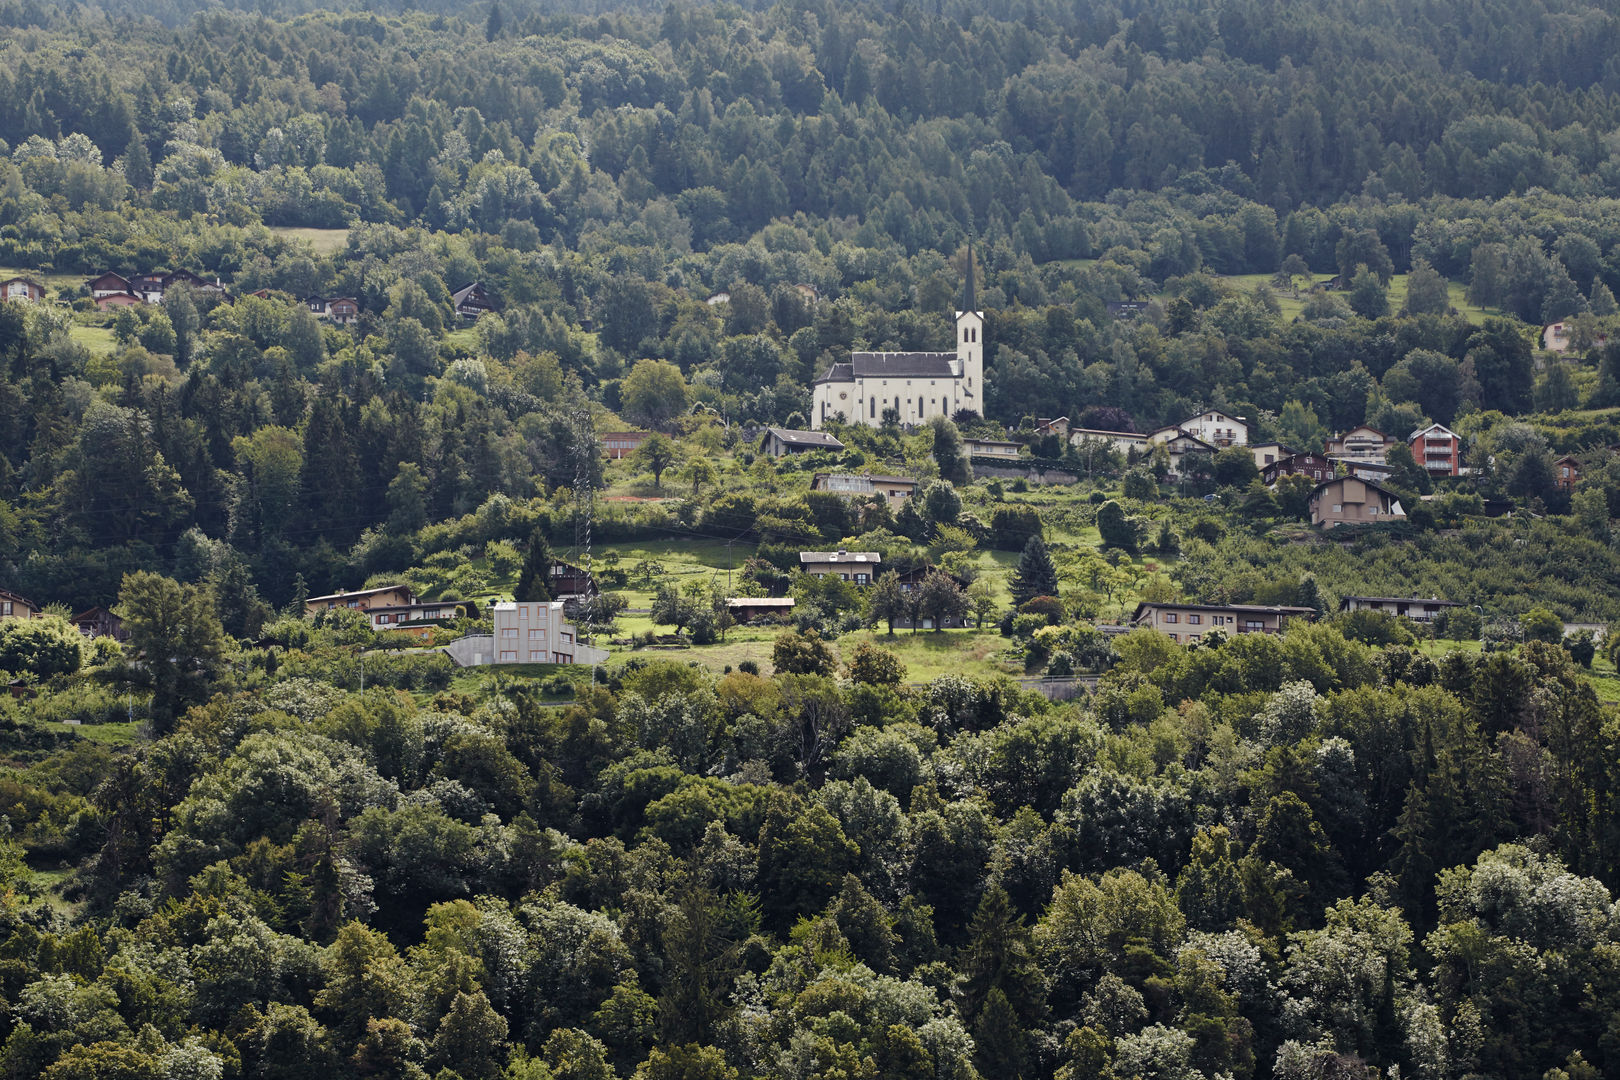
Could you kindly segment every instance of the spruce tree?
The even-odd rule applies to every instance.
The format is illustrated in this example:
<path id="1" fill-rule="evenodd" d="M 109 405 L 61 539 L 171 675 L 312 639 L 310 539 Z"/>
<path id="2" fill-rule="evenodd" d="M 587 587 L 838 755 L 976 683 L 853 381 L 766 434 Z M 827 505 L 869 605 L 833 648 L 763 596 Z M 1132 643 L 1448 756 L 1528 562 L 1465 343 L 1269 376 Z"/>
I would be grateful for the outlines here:
<path id="1" fill-rule="evenodd" d="M 514 599 L 519 602 L 546 602 L 552 599 L 549 587 L 553 557 L 549 544 L 543 533 L 537 528 L 532 534 L 514 593 Z"/>
<path id="2" fill-rule="evenodd" d="M 1010 588 L 1015 604 L 1020 605 L 1037 596 L 1058 596 L 1059 587 L 1056 568 L 1042 539 L 1033 535 L 1025 546 L 1017 568 L 1010 582 Z"/>

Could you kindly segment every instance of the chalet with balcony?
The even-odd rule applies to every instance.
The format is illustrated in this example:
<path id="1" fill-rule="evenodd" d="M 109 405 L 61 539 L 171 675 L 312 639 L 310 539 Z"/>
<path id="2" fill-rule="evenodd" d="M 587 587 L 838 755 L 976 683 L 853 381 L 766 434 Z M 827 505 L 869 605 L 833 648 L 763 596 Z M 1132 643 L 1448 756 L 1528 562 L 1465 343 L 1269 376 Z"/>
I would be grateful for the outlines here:
<path id="1" fill-rule="evenodd" d="M 1416 463 L 1434 476 L 1458 476 L 1461 470 L 1460 457 L 1461 439 L 1457 434 L 1444 426 L 1437 423 L 1413 432 L 1407 440 Z"/>
<path id="2" fill-rule="evenodd" d="M 1360 425 L 1342 434 L 1331 437 L 1327 444 L 1327 457 L 1383 463 L 1386 459 L 1388 449 L 1395 441 L 1377 429 L 1367 425 Z"/>
<path id="3" fill-rule="evenodd" d="M 1247 445 L 1248 426 L 1242 417 L 1234 417 L 1217 410 L 1208 410 L 1181 422 L 1179 428 L 1206 443 L 1220 449 L 1232 446 Z"/>
<path id="4" fill-rule="evenodd" d="M 340 591 L 336 593 L 308 598 L 305 603 L 305 616 L 313 616 L 325 611 L 345 609 L 369 612 L 373 609 L 412 607 L 416 599 L 412 590 L 404 584 L 396 584 L 353 591 Z"/>
<path id="5" fill-rule="evenodd" d="M 481 282 L 476 281 L 463 286 L 452 293 L 451 299 L 455 312 L 467 322 L 474 322 L 484 314 L 494 311 L 493 303 L 486 289 Z"/>
<path id="6" fill-rule="evenodd" d="M 1131 621 L 1133 626 L 1150 628 L 1167 634 L 1175 642 L 1193 642 L 1211 630 L 1219 630 L 1226 634 L 1253 633 L 1279 634 L 1291 619 L 1314 619 L 1315 609 L 1304 607 L 1245 605 L 1209 605 L 1163 602 L 1141 602 L 1137 607 Z"/>
<path id="7" fill-rule="evenodd" d="M 800 551 L 799 558 L 801 571 L 816 576 L 836 576 L 860 586 L 871 584 L 879 571 L 882 556 L 877 552 L 837 551 Z"/>
<path id="8" fill-rule="evenodd" d="M 1328 529 L 1347 524 L 1378 524 L 1405 518 L 1405 512 L 1397 496 L 1377 483 L 1348 475 L 1318 484 L 1309 497 L 1309 511 L 1312 524 Z"/>
<path id="9" fill-rule="evenodd" d="M 1286 456 L 1267 465 L 1261 469 L 1261 477 L 1266 486 L 1273 487 L 1283 476 L 1294 475 L 1305 476 L 1314 483 L 1320 483 L 1335 478 L 1335 465 L 1330 459 L 1317 454 L 1301 453 Z"/>

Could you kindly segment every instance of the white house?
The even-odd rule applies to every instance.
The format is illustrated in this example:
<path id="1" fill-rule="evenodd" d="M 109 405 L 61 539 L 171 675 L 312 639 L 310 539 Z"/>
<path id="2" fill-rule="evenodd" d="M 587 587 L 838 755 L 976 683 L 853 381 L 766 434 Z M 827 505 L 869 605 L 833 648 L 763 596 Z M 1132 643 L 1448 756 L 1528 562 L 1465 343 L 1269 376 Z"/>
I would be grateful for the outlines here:
<path id="1" fill-rule="evenodd" d="M 813 386 L 811 428 L 819 431 L 828 422 L 839 421 L 877 427 L 883 423 L 885 410 L 895 410 L 902 425 L 920 425 L 937 416 L 950 417 L 961 409 L 983 415 L 983 313 L 977 310 L 971 247 L 964 290 L 964 308 L 956 313 L 956 352 L 854 352 L 848 362 L 833 364 Z"/>
<path id="2" fill-rule="evenodd" d="M 1217 410 L 1207 410 L 1177 425 L 1185 432 L 1219 449 L 1236 445 L 1246 445 L 1248 428 L 1243 418 L 1231 416 Z"/>
<path id="3" fill-rule="evenodd" d="M 565 619 L 561 600 L 548 602 L 501 602 L 493 605 L 494 663 L 602 664 L 608 659 L 608 651 L 578 643 L 576 627 Z"/>

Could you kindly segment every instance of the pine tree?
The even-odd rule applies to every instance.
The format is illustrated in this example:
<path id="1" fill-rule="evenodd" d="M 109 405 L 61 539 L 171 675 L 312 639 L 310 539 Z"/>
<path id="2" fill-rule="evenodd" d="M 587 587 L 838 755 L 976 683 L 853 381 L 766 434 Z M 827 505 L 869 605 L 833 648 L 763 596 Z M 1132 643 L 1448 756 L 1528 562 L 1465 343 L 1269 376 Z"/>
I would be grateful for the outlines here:
<path id="1" fill-rule="evenodd" d="M 1056 568 L 1044 543 L 1039 536 L 1033 536 L 1026 545 L 1010 584 L 1010 588 L 1015 604 L 1020 605 L 1037 596 L 1058 596 L 1059 588 Z"/>
<path id="2" fill-rule="evenodd" d="M 531 536 L 524 562 L 514 592 L 514 599 L 519 602 L 546 602 L 552 599 L 549 587 L 553 557 L 552 551 L 542 531 L 537 528 Z"/>
<path id="3" fill-rule="evenodd" d="M 491 5 L 485 31 L 487 41 L 493 42 L 502 35 L 504 28 L 504 20 L 498 4 Z"/>
<path id="4" fill-rule="evenodd" d="M 993 887 L 984 894 L 969 926 L 969 943 L 960 964 L 962 973 L 963 1014 L 977 1021 L 997 994 L 1019 1021 L 1029 1023 L 1039 1019 L 1045 1010 L 1045 991 L 1033 955 L 1031 934 L 1022 917 L 1013 911 L 1008 894 L 1001 887 Z"/>

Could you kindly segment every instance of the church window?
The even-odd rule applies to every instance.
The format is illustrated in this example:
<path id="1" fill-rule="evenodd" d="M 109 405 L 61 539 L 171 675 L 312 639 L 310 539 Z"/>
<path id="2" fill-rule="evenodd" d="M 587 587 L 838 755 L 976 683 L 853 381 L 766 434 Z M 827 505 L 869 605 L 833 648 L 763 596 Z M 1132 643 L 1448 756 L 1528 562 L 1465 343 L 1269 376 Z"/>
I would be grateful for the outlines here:
<path id="1" fill-rule="evenodd" d="M 874 398 L 869 399 L 869 418 L 875 418 L 876 414 L 876 399 Z"/>

